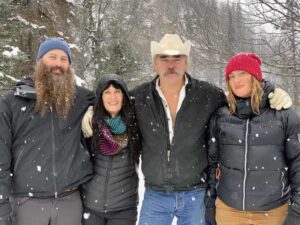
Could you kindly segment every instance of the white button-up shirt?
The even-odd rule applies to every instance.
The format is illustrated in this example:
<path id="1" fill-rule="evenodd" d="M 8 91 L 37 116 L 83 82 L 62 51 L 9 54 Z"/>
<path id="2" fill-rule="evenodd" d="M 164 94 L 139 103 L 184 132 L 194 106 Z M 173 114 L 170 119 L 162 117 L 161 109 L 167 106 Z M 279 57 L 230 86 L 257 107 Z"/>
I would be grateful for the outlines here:
<path id="1" fill-rule="evenodd" d="M 168 122 L 169 136 L 170 143 L 172 143 L 172 142 L 174 135 L 174 127 L 175 125 L 172 120 L 171 115 L 167 101 L 159 85 L 159 77 L 156 81 L 156 90 L 157 90 L 160 97 L 166 113 Z M 185 78 L 185 83 L 183 87 L 181 88 L 178 102 L 177 107 L 176 113 L 178 112 L 186 95 L 186 86 L 188 82 L 188 79 L 186 75 Z"/>

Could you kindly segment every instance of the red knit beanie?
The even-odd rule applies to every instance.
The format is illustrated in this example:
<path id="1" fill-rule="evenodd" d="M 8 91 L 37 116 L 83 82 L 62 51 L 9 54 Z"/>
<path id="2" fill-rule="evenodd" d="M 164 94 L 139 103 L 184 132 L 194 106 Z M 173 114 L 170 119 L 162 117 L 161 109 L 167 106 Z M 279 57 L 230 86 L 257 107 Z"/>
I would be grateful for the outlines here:
<path id="1" fill-rule="evenodd" d="M 239 70 L 247 72 L 253 76 L 258 80 L 261 81 L 262 79 L 262 74 L 261 69 L 260 67 L 262 62 L 260 58 L 260 57 L 253 53 L 249 53 L 241 52 L 232 57 L 228 62 L 226 66 L 225 75 L 227 81 L 229 77 L 229 74 L 233 72 L 234 71 Z"/>

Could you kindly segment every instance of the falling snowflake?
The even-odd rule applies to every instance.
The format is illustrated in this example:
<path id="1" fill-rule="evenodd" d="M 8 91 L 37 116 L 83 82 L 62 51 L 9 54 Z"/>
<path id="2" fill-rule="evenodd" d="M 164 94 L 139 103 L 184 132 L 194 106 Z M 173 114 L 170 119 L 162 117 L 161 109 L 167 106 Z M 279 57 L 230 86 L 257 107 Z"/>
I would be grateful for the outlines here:
<path id="1" fill-rule="evenodd" d="M 33 195 L 33 193 L 29 192 L 28 195 L 30 197 L 34 196 Z"/>
<path id="2" fill-rule="evenodd" d="M 37 167 L 37 171 L 40 172 L 41 172 L 41 168 L 42 170 L 41 166 L 38 165 Z"/>
<path id="3" fill-rule="evenodd" d="M 86 211 L 83 215 L 83 217 L 85 220 L 89 219 L 90 215 L 90 213 L 86 213 Z"/>
<path id="4" fill-rule="evenodd" d="M 212 137 L 211 140 L 212 142 L 216 142 L 216 141 L 215 137 Z"/>
<path id="5" fill-rule="evenodd" d="M 21 111 L 26 111 L 26 106 L 22 107 L 21 106 Z"/>

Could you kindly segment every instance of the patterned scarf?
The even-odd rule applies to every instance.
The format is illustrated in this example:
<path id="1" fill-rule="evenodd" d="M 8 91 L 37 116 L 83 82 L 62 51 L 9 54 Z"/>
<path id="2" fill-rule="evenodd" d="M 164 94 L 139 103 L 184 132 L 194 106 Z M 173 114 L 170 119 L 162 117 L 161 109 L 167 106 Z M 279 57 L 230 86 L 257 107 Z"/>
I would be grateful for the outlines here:
<path id="1" fill-rule="evenodd" d="M 109 119 L 105 119 L 106 125 L 105 123 L 99 133 L 99 146 L 101 154 L 109 156 L 117 154 L 124 146 L 114 140 L 113 135 L 114 134 L 122 134 L 126 132 L 126 126 L 123 121 L 122 121 L 120 116 L 117 117 Z"/>

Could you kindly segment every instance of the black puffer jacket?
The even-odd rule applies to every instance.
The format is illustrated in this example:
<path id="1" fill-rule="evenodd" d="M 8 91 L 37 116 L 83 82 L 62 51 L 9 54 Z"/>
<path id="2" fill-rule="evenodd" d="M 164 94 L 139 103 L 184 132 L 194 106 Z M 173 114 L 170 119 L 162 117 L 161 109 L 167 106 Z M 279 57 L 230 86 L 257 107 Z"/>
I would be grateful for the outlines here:
<path id="1" fill-rule="evenodd" d="M 82 193 L 85 207 L 94 211 L 104 213 L 109 212 L 113 212 L 137 207 L 138 201 L 138 178 L 136 166 L 134 163 L 130 163 L 129 154 L 129 146 L 121 149 L 119 153 L 115 155 L 109 156 L 102 155 L 98 149 L 95 153 L 94 160 L 94 176 L 91 181 L 90 181 L 83 186 Z M 97 105 L 102 93 L 108 82 L 113 81 L 120 85 L 126 93 L 125 97 L 129 98 L 128 91 L 125 83 L 120 78 L 118 75 L 110 74 L 101 79 L 96 90 L 96 94 L 95 105 Z"/>
<path id="2" fill-rule="evenodd" d="M 207 164 L 206 131 L 209 120 L 214 111 L 226 103 L 224 94 L 222 90 L 208 83 L 194 79 L 187 75 L 188 79 L 188 83 L 186 86 L 186 96 L 182 104 L 180 109 L 177 113 L 173 140 L 170 144 L 167 117 L 161 99 L 156 89 L 156 81 L 157 77 L 150 82 L 144 84 L 133 90 L 135 105 L 142 144 L 142 168 L 145 178 L 145 184 L 146 188 L 167 192 L 172 191 L 178 191 L 191 190 L 198 187 L 206 187 L 206 172 Z"/>
<path id="3" fill-rule="evenodd" d="M 8 203 L 8 198 L 10 194 L 20 197 L 50 197 L 61 196 L 67 191 L 75 188 L 92 177 L 92 165 L 88 151 L 80 144 L 81 134 L 81 120 L 89 104 L 91 104 L 93 97 L 92 93 L 86 89 L 80 87 L 76 87 L 76 98 L 73 106 L 67 119 L 61 118 L 54 112 L 48 113 L 43 117 L 35 111 L 36 98 L 32 80 L 28 79 L 20 83 L 12 90 L 8 91 L 5 95 L 0 98 L 0 197 L 0 216 L 5 214 L 10 207 Z"/>
<path id="4" fill-rule="evenodd" d="M 285 110 L 277 111 L 270 108 L 267 99 L 268 90 L 266 89 L 263 97 L 261 111 L 259 115 L 254 114 L 249 108 L 249 99 L 241 99 L 238 103 L 237 114 L 231 115 L 227 107 L 223 107 L 217 111 L 211 121 L 211 137 L 209 151 L 210 173 L 210 187 L 214 188 L 216 184 L 215 173 L 215 169 L 219 162 L 220 172 L 220 178 L 217 188 L 218 197 L 229 206 L 240 210 L 257 211 L 269 210 L 280 206 L 287 202 L 291 193 L 292 208 L 300 214 L 300 120 L 293 110 Z"/>
<path id="5" fill-rule="evenodd" d="M 138 178 L 135 166 L 134 164 L 129 164 L 128 153 L 128 149 L 124 147 L 117 155 L 111 156 L 105 156 L 99 153 L 96 153 L 94 159 L 94 167 L 95 173 L 93 179 L 84 185 L 83 191 L 84 203 L 85 207 L 97 212 L 113 212 L 137 207 L 138 201 Z"/>

